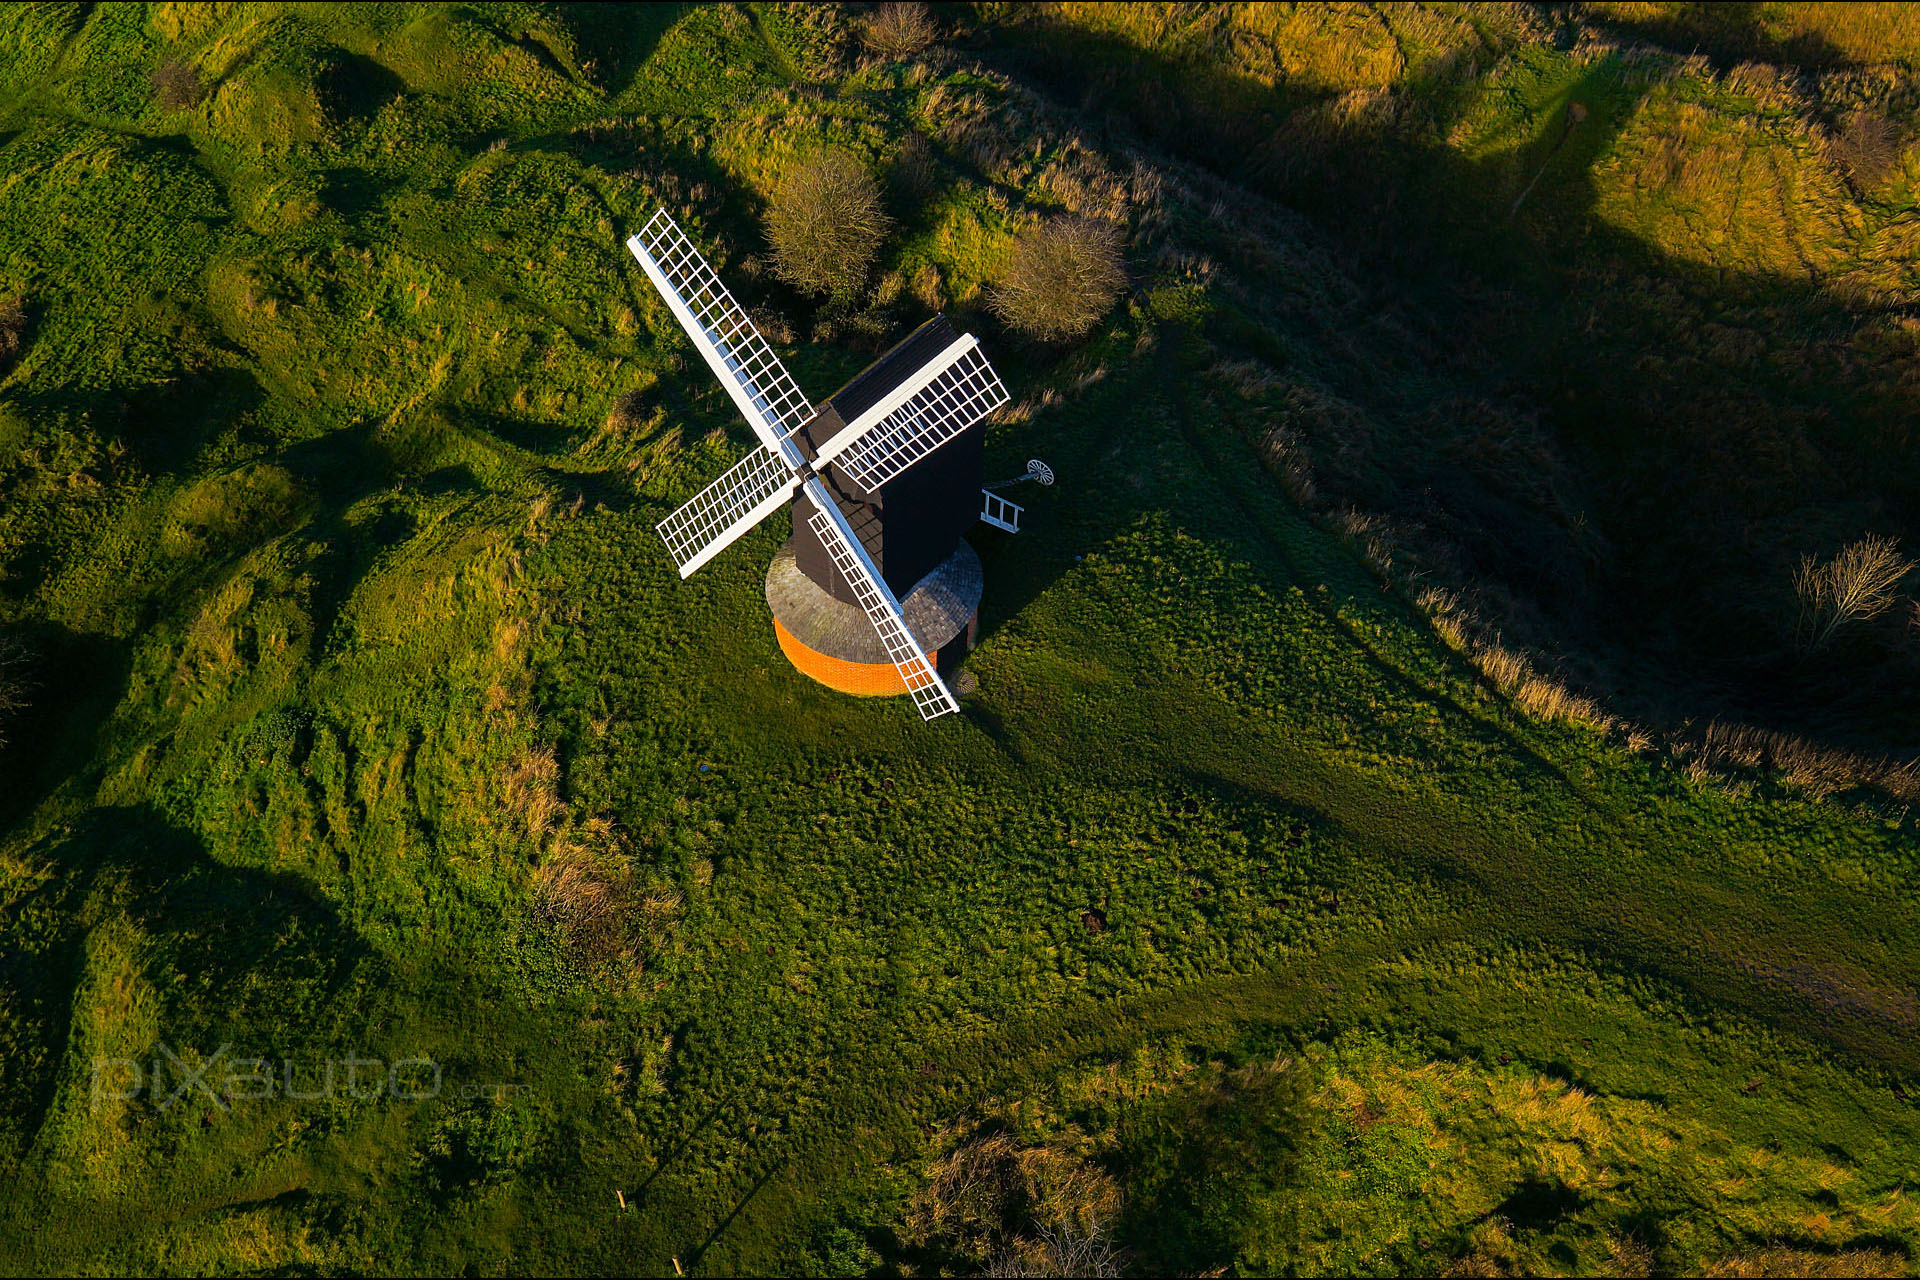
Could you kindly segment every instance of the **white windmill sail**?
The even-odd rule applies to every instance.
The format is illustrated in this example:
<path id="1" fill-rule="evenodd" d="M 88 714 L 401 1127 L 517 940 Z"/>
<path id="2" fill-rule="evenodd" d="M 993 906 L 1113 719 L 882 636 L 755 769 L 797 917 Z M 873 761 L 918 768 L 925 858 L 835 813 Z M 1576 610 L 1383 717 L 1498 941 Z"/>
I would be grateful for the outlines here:
<path id="1" fill-rule="evenodd" d="M 785 460 L 763 449 L 755 450 L 656 526 L 684 579 L 789 501 L 802 485 L 801 477 Z"/>
<path id="2" fill-rule="evenodd" d="M 924 721 L 959 710 L 958 704 L 908 627 L 901 605 L 873 566 L 845 518 L 817 479 L 808 483 L 807 490 L 817 509 L 808 521 L 842 575 L 853 588 L 861 606 L 875 628 Z"/>
<path id="3" fill-rule="evenodd" d="M 817 452 L 810 466 L 817 471 L 838 457 L 868 492 L 899 474 L 1008 399 L 1003 388 L 979 352 L 976 338 L 963 334 L 899 386 L 833 435 Z M 760 452 L 742 461 L 657 526 L 685 578 L 745 533 L 796 491 L 801 481 L 794 456 L 781 460 Z M 870 437 L 884 440 L 871 449 L 861 443 Z M 783 451 L 795 448 L 790 438 L 782 442 Z"/>
<path id="4" fill-rule="evenodd" d="M 873 492 L 988 415 L 1010 399 L 1004 387 L 970 335 L 962 337 L 929 366 L 931 375 L 917 378 L 858 419 L 829 443 L 831 453 L 824 447 L 816 466 L 831 458 L 863 489 Z"/>
<path id="5" fill-rule="evenodd" d="M 777 456 L 788 457 L 793 447 L 785 439 L 812 416 L 812 407 L 769 346 L 699 252 L 663 208 L 626 244 L 765 447 Z"/>

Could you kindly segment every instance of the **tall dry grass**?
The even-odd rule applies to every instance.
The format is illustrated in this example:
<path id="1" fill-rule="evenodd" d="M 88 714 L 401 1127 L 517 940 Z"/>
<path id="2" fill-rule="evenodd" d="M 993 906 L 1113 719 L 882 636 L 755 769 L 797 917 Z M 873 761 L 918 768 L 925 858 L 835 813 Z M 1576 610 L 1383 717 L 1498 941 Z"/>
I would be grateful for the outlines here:
<path id="1" fill-rule="evenodd" d="M 1771 770 L 1817 799 L 1866 785 L 1905 802 L 1920 800 L 1920 761 L 1871 756 L 1815 743 L 1798 736 L 1752 726 L 1714 721 L 1696 739 L 1679 744 L 1676 754 L 1706 769 Z"/>

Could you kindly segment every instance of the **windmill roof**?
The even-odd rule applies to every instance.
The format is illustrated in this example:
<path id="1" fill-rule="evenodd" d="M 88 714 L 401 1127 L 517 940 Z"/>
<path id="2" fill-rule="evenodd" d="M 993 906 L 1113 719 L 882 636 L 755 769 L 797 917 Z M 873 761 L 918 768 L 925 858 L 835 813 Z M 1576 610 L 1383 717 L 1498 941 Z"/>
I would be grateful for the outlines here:
<path id="1" fill-rule="evenodd" d="M 831 405 L 844 422 L 851 422 L 911 377 L 913 373 L 958 339 L 959 335 L 945 315 L 938 315 L 924 323 L 882 355 L 827 399 L 826 405 Z"/>

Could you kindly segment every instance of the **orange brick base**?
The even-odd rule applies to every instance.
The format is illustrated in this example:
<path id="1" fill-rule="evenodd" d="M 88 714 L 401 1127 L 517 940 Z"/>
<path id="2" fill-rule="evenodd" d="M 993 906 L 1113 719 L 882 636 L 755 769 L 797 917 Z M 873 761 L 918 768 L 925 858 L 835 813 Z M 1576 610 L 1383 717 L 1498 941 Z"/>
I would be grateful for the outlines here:
<path id="1" fill-rule="evenodd" d="M 843 693 L 866 697 L 903 695 L 908 691 L 898 671 L 891 663 L 873 664 L 857 663 L 831 657 L 809 648 L 791 634 L 775 616 L 773 622 L 778 642 L 783 652 L 797 669 L 819 682 Z"/>

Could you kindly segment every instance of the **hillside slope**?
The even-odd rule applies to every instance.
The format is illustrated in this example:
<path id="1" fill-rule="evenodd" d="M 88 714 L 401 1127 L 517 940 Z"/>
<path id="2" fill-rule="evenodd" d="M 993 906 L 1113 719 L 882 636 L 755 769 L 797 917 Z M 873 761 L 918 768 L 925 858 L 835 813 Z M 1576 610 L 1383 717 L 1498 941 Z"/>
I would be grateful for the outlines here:
<path id="1" fill-rule="evenodd" d="M 0 1256 L 28 1271 L 969 1271 L 1092 1240 L 1133 1271 L 1610 1271 L 1913 1267 L 1920 1230 L 1907 1188 L 1920 1138 L 1914 822 L 1869 795 L 1846 807 L 1766 774 L 1719 780 L 1620 732 L 1533 714 L 1457 650 L 1285 464 L 1304 393 L 1338 378 L 1471 383 L 1398 334 L 1446 327 L 1417 292 L 1383 310 L 1375 269 L 1296 207 L 1175 156 L 1127 152 L 1022 58 L 1033 35 L 1019 13 L 943 14 L 945 43 L 900 61 L 862 55 L 856 13 L 808 7 L 42 5 L 0 32 L 0 294 L 24 298 L 20 353 L 0 377 L 0 626 L 27 651 L 30 707 L 5 722 L 0 844 Z M 764 528 L 682 584 L 650 528 L 749 442 L 620 243 L 659 204 L 684 220 L 817 395 L 937 307 L 983 337 L 1018 403 L 991 428 L 990 473 L 1042 456 L 1060 473 L 1017 537 L 976 536 L 989 582 L 966 714 L 926 728 L 904 706 L 836 697 L 786 667 L 766 623 L 760 576 L 784 530 Z M 757 215 L 784 164 L 832 141 L 888 175 L 898 224 L 869 298 L 816 309 L 770 278 Z M 1123 224 L 1135 291 L 1079 348 L 1024 347 L 991 320 L 984 291 L 1014 234 L 1061 209 Z M 1488 77 L 1549 56 L 1522 34 Z"/>

